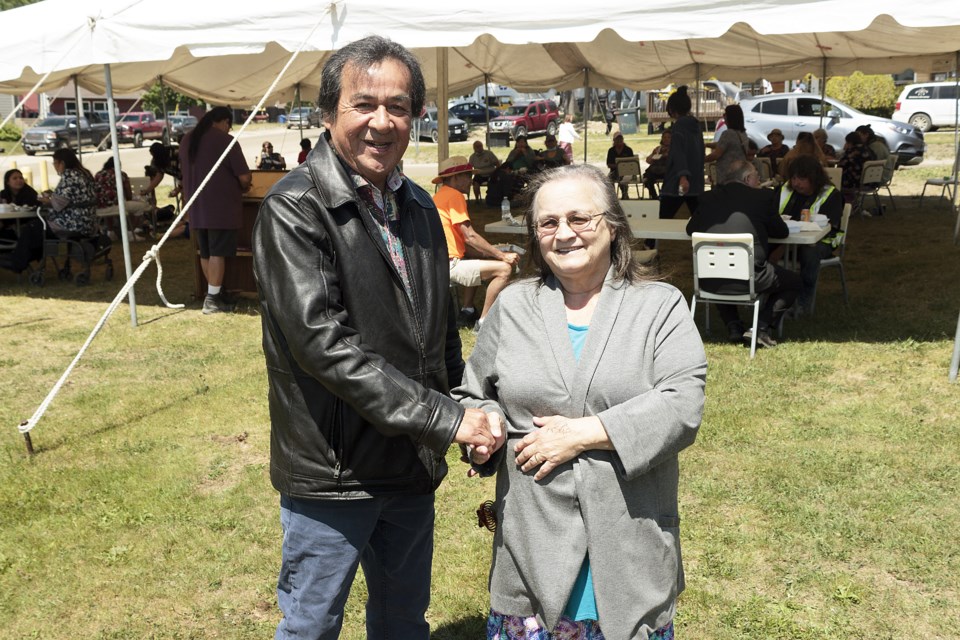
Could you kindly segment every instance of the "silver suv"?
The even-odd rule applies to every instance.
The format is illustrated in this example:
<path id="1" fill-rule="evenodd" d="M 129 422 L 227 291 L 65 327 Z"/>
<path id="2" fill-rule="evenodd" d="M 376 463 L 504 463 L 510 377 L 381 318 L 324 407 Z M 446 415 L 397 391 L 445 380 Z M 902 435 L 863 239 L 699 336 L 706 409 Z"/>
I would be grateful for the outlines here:
<path id="1" fill-rule="evenodd" d="M 912 165 L 921 163 L 925 152 L 924 134 L 912 125 L 884 118 L 867 115 L 835 99 L 807 93 L 779 93 L 740 99 L 740 104 L 743 110 L 747 134 L 760 148 L 768 144 L 766 136 L 773 128 L 779 128 L 784 136 L 784 145 L 794 146 L 798 133 L 806 131 L 811 133 L 822 126 L 828 133 L 828 143 L 839 151 L 843 148 L 845 136 L 861 125 L 870 125 L 876 135 L 884 140 L 891 152 L 898 156 L 899 164 Z"/>

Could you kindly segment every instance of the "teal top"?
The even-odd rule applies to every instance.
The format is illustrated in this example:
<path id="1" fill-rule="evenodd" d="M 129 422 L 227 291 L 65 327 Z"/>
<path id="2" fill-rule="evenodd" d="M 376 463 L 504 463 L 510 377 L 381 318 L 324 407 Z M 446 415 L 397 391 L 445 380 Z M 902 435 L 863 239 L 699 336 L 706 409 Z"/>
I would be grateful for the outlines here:
<path id="1" fill-rule="evenodd" d="M 575 621 L 598 620 L 598 616 L 589 559 L 586 555 L 572 590 L 563 615 Z M 579 360 L 586 338 L 589 327 L 573 325 L 568 323 L 568 331 L 571 341 L 575 358 Z"/>

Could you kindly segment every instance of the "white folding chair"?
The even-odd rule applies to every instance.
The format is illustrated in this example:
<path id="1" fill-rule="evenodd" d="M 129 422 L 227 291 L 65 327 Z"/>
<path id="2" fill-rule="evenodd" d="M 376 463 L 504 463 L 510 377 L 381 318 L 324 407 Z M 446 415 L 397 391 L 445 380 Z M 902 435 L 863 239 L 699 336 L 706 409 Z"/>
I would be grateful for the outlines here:
<path id="1" fill-rule="evenodd" d="M 841 233 L 840 242 L 835 254 L 831 257 L 821 260 L 819 267 L 817 278 L 812 295 L 810 303 L 810 315 L 814 313 L 819 277 L 819 272 L 828 267 L 836 267 L 839 269 L 844 301 L 845 306 L 849 304 L 847 285 L 842 260 L 844 254 L 849 222 L 851 216 L 852 208 L 848 202 L 844 206 L 841 223 Z"/>
<path id="2" fill-rule="evenodd" d="M 825 171 L 827 175 L 830 180 L 831 184 L 838 189 L 842 189 L 842 168 L 838 167 L 825 167 Z"/>
<path id="3" fill-rule="evenodd" d="M 633 185 L 636 187 L 638 199 L 642 199 L 643 195 L 642 174 L 639 156 L 630 156 L 632 157 L 616 158 L 617 174 L 619 178 L 618 184 L 626 186 L 629 192 L 629 185 Z"/>
<path id="4" fill-rule="evenodd" d="M 755 286 L 754 255 L 753 235 L 748 233 L 726 234 L 696 233 L 692 235 L 694 288 L 691 300 L 691 315 L 695 318 L 696 305 L 698 300 L 705 302 L 705 327 L 708 334 L 710 329 L 709 303 L 753 306 L 750 358 L 755 356 L 758 330 L 758 320 L 761 301 Z M 708 279 L 741 280 L 747 285 L 747 291 L 740 294 L 721 294 L 703 290 L 700 281 Z"/>
<path id="5" fill-rule="evenodd" d="M 896 202 L 893 197 L 892 192 L 890 188 L 895 171 L 898 158 L 896 154 L 890 154 L 885 161 L 882 181 L 879 188 L 883 188 L 886 189 L 894 211 L 896 210 Z"/>
<path id="6" fill-rule="evenodd" d="M 882 160 L 866 161 L 863 166 L 860 183 L 857 194 L 856 206 L 856 210 L 864 214 L 863 203 L 866 196 L 872 195 L 877 209 L 877 214 L 882 213 L 882 206 L 880 201 L 878 192 L 883 182 L 883 174 L 886 162 Z"/>
<path id="7" fill-rule="evenodd" d="M 773 176 L 772 163 L 770 158 L 764 157 L 757 157 L 752 161 L 757 169 L 760 182 L 763 183 L 771 180 Z"/>

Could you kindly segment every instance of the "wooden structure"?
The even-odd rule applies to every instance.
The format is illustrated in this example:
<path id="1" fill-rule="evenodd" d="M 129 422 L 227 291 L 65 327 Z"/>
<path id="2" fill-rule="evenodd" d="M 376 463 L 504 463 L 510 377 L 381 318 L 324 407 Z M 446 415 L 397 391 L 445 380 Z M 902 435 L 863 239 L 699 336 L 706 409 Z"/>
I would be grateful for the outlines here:
<path id="1" fill-rule="evenodd" d="M 724 109 L 728 103 L 722 92 L 714 90 L 696 90 L 690 87 L 690 96 L 692 104 L 691 114 L 706 125 L 707 129 L 712 130 L 714 124 L 723 114 Z M 667 101 L 669 94 L 664 92 L 650 91 L 647 94 L 646 113 L 651 129 L 661 129 L 665 124 L 671 121 L 666 109 Z"/>

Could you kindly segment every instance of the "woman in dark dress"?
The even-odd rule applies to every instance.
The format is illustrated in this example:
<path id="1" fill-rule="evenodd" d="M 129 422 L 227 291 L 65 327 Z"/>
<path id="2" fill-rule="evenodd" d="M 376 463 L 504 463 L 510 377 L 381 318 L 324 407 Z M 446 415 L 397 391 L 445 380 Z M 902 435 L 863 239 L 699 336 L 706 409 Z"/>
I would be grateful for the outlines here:
<path id="1" fill-rule="evenodd" d="M 681 86 L 667 100 L 667 111 L 674 123 L 671 128 L 672 136 L 666 174 L 661 191 L 659 218 L 673 218 L 685 202 L 691 214 L 697 209 L 699 196 L 704 192 L 704 164 L 705 148 L 702 131 L 699 121 L 690 114 L 692 104 L 686 86 Z"/>

